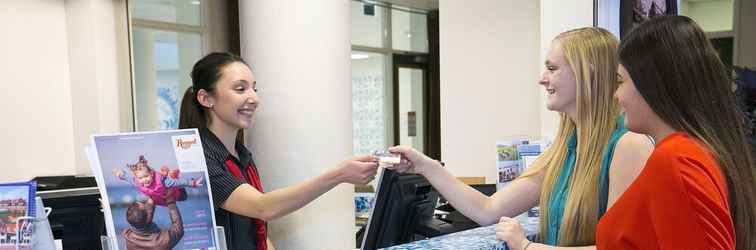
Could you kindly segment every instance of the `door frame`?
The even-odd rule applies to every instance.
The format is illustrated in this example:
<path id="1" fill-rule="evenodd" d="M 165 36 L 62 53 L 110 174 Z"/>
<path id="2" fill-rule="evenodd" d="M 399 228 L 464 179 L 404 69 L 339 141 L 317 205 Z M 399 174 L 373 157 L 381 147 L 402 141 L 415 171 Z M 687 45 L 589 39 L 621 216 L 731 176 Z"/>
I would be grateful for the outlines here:
<path id="1" fill-rule="evenodd" d="M 424 134 L 423 145 L 423 153 L 434 159 L 440 159 L 440 123 L 439 115 L 440 107 L 437 103 L 433 105 L 436 98 L 432 97 L 437 94 L 438 86 L 431 86 L 429 63 L 429 55 L 425 53 L 405 53 L 403 54 L 393 54 L 392 57 L 393 120 L 394 134 L 393 132 L 394 143 L 398 145 L 400 140 L 400 132 L 399 128 L 400 124 L 399 101 L 399 68 L 411 68 L 423 70 L 423 117 L 417 117 L 417 119 L 423 119 L 423 130 Z"/>

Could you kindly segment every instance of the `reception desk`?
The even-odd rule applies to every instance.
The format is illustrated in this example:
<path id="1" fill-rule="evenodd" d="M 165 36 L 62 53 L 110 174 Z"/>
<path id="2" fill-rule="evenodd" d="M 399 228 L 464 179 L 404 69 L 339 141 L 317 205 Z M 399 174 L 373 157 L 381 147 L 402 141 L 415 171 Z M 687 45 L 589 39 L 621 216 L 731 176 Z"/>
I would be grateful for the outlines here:
<path id="1" fill-rule="evenodd" d="M 495 235 L 495 225 L 481 227 L 459 232 L 432 238 L 386 248 L 383 250 L 412 250 L 419 249 L 450 250 L 458 250 L 463 249 L 468 250 L 505 250 L 506 248 L 502 242 L 497 242 Z M 538 230 L 538 224 L 522 224 L 531 242 L 536 235 Z"/>

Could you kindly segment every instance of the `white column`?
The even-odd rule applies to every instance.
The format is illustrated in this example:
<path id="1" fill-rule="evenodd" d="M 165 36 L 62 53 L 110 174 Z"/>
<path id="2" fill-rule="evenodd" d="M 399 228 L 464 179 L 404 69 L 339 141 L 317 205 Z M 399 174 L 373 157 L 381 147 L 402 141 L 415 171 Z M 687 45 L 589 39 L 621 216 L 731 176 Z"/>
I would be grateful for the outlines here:
<path id="1" fill-rule="evenodd" d="M 250 65 L 257 81 L 261 103 L 254 127 L 248 131 L 248 145 L 253 151 L 266 190 L 271 190 L 295 184 L 321 174 L 352 154 L 351 92 L 350 71 L 350 0 L 288 0 L 284 1 L 239 1 L 241 46 L 242 55 Z M 294 213 L 270 222 L 270 235 L 277 249 L 354 249 L 354 219 L 353 186 L 342 184 L 302 209 Z"/>
<path id="2" fill-rule="evenodd" d="M 134 79 L 136 107 L 136 129 L 141 131 L 154 130 L 159 130 L 157 110 L 156 104 L 157 104 L 156 70 L 154 48 L 155 35 L 153 30 L 143 29 L 132 29 L 134 57 Z"/>
<path id="3" fill-rule="evenodd" d="M 190 86 L 192 86 L 192 81 L 190 75 L 194 65 L 203 55 L 202 42 L 199 35 L 192 33 L 177 32 L 178 60 L 178 77 L 177 82 L 178 96 L 179 106 L 183 97 L 184 91 Z M 207 54 L 212 51 L 207 51 L 203 54 Z M 209 42 L 209 39 L 205 40 Z"/>
<path id="4" fill-rule="evenodd" d="M 185 90 L 192 85 L 192 81 L 190 75 L 194 65 L 203 55 L 212 52 L 216 52 L 211 49 L 206 49 L 211 45 L 203 46 L 203 40 L 207 43 L 216 38 L 208 37 L 213 35 L 208 33 L 204 38 L 195 33 L 181 32 L 176 32 L 178 52 L 178 79 L 176 79 L 179 105 L 183 96 Z M 200 7 L 200 12 L 194 11 L 197 5 L 191 4 L 178 4 L 177 9 L 177 22 L 189 24 L 199 24 L 200 17 L 198 14 L 202 12 L 201 8 L 209 8 L 209 6 L 204 6 Z M 201 20 L 208 26 L 218 20 Z M 201 5 L 210 5 L 212 1 L 202 1 Z M 166 87 L 175 87 L 173 86 L 163 86 Z"/>

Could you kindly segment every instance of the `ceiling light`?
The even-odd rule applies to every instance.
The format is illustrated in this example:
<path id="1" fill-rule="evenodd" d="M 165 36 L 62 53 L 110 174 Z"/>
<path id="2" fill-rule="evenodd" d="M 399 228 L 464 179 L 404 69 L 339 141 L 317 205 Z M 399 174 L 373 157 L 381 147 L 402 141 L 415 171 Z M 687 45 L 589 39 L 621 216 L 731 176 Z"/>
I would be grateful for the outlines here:
<path id="1" fill-rule="evenodd" d="M 365 59 L 369 58 L 369 55 L 365 54 L 357 54 L 353 53 L 352 55 L 351 53 L 351 59 Z"/>

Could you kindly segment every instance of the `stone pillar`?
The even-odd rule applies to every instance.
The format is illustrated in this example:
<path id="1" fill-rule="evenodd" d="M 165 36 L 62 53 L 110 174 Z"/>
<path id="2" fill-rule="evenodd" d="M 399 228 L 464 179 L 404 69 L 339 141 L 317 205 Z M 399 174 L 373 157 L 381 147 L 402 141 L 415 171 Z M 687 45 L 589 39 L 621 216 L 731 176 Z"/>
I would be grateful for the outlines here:
<path id="1" fill-rule="evenodd" d="M 321 174 L 352 154 L 352 139 L 350 57 L 350 0 L 243 1 L 239 1 L 241 49 L 243 58 L 250 64 L 256 79 L 261 101 L 254 127 L 248 130 L 247 144 L 253 151 L 266 191 L 292 185 Z M 269 223 L 270 235 L 277 249 L 354 249 L 355 238 L 353 185 L 341 184 L 302 209 Z"/>

